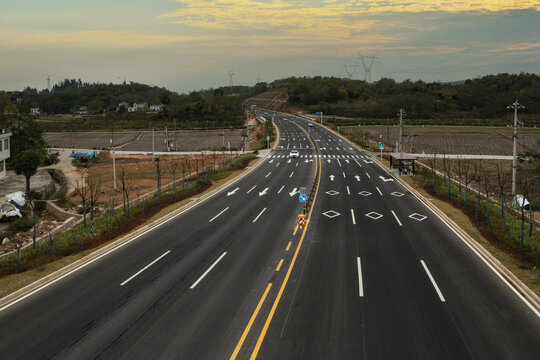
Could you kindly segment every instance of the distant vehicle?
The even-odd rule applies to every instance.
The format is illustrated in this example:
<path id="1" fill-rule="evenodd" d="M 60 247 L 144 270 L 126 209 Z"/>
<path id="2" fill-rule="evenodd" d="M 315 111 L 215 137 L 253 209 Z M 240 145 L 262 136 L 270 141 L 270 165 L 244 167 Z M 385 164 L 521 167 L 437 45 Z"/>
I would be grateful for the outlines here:
<path id="1" fill-rule="evenodd" d="M 290 158 L 298 158 L 299 156 L 299 151 L 297 150 L 292 150 L 289 155 Z"/>
<path id="2" fill-rule="evenodd" d="M 314 125 L 312 123 L 308 123 L 308 127 L 313 127 Z"/>

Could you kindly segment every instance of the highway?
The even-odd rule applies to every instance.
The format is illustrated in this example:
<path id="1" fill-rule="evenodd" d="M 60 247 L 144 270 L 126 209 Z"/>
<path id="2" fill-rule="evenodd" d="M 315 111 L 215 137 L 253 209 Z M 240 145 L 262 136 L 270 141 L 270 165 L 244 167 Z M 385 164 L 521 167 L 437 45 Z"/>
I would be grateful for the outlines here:
<path id="1" fill-rule="evenodd" d="M 103 257 L 26 298 L 0 310 L 0 351 L 4 359 L 250 359 L 536 359 L 540 353 L 540 315 L 509 288 L 491 268 L 440 220 L 366 154 L 333 133 L 317 125 L 310 127 L 304 119 L 275 113 L 275 123 L 280 132 L 277 148 L 247 175 L 214 196 Z M 315 179 L 316 193 L 307 228 L 296 228 L 297 215 L 303 207 L 298 198 L 301 187 L 310 192 Z M 291 149 L 299 150 L 300 158 L 288 158 Z"/>

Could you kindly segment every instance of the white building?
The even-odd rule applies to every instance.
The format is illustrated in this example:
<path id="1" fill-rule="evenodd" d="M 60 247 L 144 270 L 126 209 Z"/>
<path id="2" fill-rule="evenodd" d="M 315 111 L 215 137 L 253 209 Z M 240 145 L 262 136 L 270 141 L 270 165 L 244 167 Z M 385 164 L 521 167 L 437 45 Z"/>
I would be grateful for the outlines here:
<path id="1" fill-rule="evenodd" d="M 147 108 L 148 108 L 148 104 L 146 103 L 133 103 L 133 107 L 135 112 L 136 111 L 139 109 L 143 109 L 143 110 Z"/>
<path id="2" fill-rule="evenodd" d="M 0 178 L 2 178 L 6 176 L 6 161 L 10 156 L 10 137 L 12 134 L 11 132 L 7 132 L 3 128 L 0 134 Z"/>
<path id="3" fill-rule="evenodd" d="M 149 108 L 150 112 L 158 112 L 162 110 L 163 109 L 163 105 L 159 104 L 152 104 L 154 105 L 150 105 Z"/>
<path id="4" fill-rule="evenodd" d="M 37 116 L 41 114 L 41 112 L 40 108 L 36 107 L 34 107 L 30 109 L 30 113 L 33 115 Z"/>

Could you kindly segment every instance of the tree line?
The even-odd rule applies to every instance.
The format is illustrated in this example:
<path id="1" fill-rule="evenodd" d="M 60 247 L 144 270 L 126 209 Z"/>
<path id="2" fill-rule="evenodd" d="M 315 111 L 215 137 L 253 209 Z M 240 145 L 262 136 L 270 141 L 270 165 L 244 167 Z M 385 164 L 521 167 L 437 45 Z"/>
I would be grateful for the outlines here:
<path id="1" fill-rule="evenodd" d="M 287 88 L 289 104 L 296 107 L 303 107 L 312 112 L 321 111 L 326 115 L 379 119 L 394 118 L 398 109 L 402 108 L 406 109 L 408 119 L 427 119 L 450 124 L 455 123 L 456 119 L 465 119 L 465 124 L 476 124 L 477 119 L 489 119 L 488 124 L 495 124 L 497 119 L 508 118 L 509 114 L 508 105 L 517 100 L 526 107 L 520 113 L 527 125 L 540 125 L 540 101 L 538 97 L 540 93 L 540 76 L 528 73 L 514 74 L 505 74 L 491 75 L 455 83 L 428 82 L 407 80 L 399 82 L 386 77 L 370 84 L 360 80 L 352 80 L 332 77 L 292 78 L 287 79 Z"/>

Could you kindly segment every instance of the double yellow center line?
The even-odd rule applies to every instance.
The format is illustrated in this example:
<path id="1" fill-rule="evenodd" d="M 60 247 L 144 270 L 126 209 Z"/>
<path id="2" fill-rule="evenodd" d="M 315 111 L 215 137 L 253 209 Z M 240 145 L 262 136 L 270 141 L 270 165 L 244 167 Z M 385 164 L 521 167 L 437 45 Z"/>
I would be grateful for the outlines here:
<path id="1" fill-rule="evenodd" d="M 307 221 L 293 257 L 281 286 L 272 306 L 256 344 L 250 357 L 251 360 L 256 359 L 259 351 L 271 322 L 289 279 L 305 237 L 306 232 L 309 225 L 312 212 L 310 210 Z M 248 323 L 233 353 L 230 358 L 232 360 L 236 359 L 251 328 L 269 292 L 273 283 L 269 283 Z M 320 177 L 319 175 L 311 208 L 313 209 L 314 207 L 317 196 L 320 183 Z M 319 174 L 321 169 L 320 158 L 317 158 L 316 164 L 315 175 Z M 315 149 L 315 145 L 308 136 Z M 291 243 L 288 244 L 287 249 L 289 249 Z M 301 128 L 304 132 L 306 131 Z"/>

